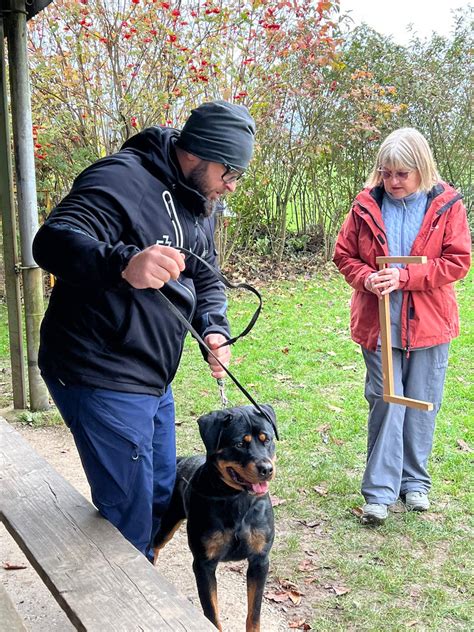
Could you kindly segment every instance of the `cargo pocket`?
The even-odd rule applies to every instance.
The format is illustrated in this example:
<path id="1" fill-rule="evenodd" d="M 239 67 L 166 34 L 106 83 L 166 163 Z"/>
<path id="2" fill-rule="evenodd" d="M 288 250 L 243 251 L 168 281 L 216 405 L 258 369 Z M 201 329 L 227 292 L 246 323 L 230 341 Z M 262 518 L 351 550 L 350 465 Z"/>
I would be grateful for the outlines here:
<path id="1" fill-rule="evenodd" d="M 92 411 L 90 405 L 87 410 L 83 412 L 74 432 L 76 443 L 91 489 L 93 504 L 107 506 L 115 506 L 126 501 L 134 485 L 141 463 L 140 448 L 138 442 L 120 421 L 114 416 L 112 412 L 102 405 L 99 399 Z M 88 404 L 92 403 L 89 397 Z"/>
<path id="2" fill-rule="evenodd" d="M 431 364 L 427 378 L 427 391 L 428 389 L 427 400 L 433 403 L 436 412 L 440 409 L 442 401 L 446 374 L 448 365 L 449 343 L 445 343 L 434 347 L 430 350 L 432 355 L 431 358 Z"/>

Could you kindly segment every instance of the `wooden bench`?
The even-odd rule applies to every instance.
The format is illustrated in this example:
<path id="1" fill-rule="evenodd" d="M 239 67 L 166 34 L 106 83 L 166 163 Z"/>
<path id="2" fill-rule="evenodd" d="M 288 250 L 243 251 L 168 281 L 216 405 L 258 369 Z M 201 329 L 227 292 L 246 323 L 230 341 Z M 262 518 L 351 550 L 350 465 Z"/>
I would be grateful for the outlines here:
<path id="1" fill-rule="evenodd" d="M 83 496 L 52 468 L 48 462 L 36 453 L 12 426 L 0 417 L 0 517 L 8 530 L 77 630 L 106 632 L 159 631 L 188 631 L 203 632 L 215 630 L 214 626 L 151 565 Z M 21 623 L 13 610 L 7 594 L 0 598 L 0 604 L 7 604 L 2 608 L 17 625 L 7 630 L 22 630 Z"/>

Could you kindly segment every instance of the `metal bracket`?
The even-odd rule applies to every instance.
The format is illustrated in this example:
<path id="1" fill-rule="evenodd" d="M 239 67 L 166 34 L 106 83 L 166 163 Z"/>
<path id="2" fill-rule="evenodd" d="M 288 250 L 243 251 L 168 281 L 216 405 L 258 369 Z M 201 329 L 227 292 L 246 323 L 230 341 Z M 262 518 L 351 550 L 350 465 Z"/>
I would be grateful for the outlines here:
<path id="1" fill-rule="evenodd" d="M 14 270 L 15 274 L 20 275 L 22 270 L 38 269 L 39 267 L 38 265 L 34 265 L 26 266 L 21 265 L 21 263 L 18 263 L 14 265 Z"/>
<path id="2" fill-rule="evenodd" d="M 395 395 L 393 373 L 393 363 L 391 337 L 391 331 L 389 294 L 385 294 L 379 301 L 379 313 L 382 356 L 383 390 L 383 399 L 385 402 L 394 403 L 417 409 L 428 411 L 433 410 L 433 403 L 422 401 Z M 422 264 L 427 262 L 427 256 L 385 257 L 380 255 L 376 260 L 380 270 L 392 263 L 415 264 Z"/>

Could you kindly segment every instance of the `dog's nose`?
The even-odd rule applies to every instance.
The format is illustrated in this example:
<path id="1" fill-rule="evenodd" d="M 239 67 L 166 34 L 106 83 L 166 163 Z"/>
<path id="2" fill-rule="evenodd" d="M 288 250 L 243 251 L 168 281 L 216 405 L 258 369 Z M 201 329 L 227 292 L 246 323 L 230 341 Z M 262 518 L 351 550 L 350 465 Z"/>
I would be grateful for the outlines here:
<path id="1" fill-rule="evenodd" d="M 257 465 L 257 470 L 260 478 L 265 479 L 267 479 L 272 475 L 273 471 L 273 466 L 271 462 L 262 462 L 258 464 Z"/>

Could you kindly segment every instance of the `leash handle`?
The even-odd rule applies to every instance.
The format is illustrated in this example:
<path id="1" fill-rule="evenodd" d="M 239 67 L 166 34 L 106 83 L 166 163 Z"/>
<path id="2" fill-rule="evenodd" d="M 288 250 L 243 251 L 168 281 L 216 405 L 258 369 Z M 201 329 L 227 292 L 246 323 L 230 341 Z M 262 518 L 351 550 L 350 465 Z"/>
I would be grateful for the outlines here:
<path id="1" fill-rule="evenodd" d="M 190 255 L 197 259 L 200 263 L 206 267 L 223 283 L 225 287 L 232 289 L 244 289 L 254 294 L 258 299 L 259 303 L 250 321 L 243 331 L 238 335 L 225 341 L 221 346 L 222 347 L 234 344 L 239 339 L 247 335 L 251 330 L 259 317 L 262 307 L 262 298 L 260 293 L 252 286 L 246 283 L 232 283 L 216 268 L 204 259 L 192 251 L 185 248 L 176 246 L 175 248 L 179 251 L 185 254 Z"/>

